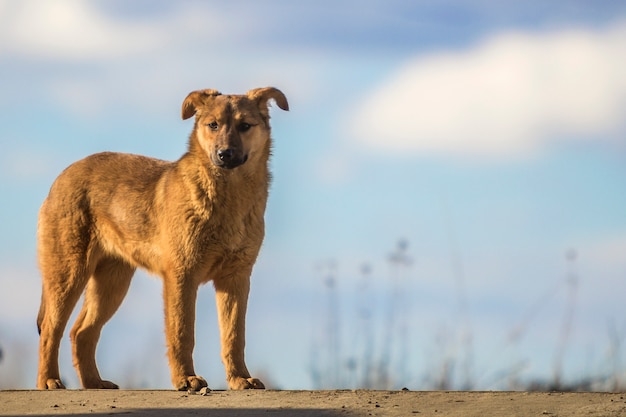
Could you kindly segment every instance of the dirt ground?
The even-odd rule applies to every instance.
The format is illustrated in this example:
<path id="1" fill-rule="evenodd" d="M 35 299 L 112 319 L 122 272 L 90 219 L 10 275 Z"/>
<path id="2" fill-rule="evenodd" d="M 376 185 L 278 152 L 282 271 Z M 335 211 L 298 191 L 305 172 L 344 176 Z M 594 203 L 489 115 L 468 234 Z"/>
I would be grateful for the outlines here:
<path id="1" fill-rule="evenodd" d="M 465 416 L 568 416 L 603 417 L 626 416 L 626 394 L 602 393 L 537 393 L 515 392 L 470 392 L 372 391 L 366 390 L 348 391 L 213 391 L 203 395 L 184 392 L 146 390 L 142 391 L 120 390 L 62 390 L 58 391 L 0 391 L 0 416 L 52 415 L 59 416 L 115 415 L 120 414 L 147 415 L 160 417 L 197 416 L 233 417 L 238 416 L 310 417 L 315 416 Z"/>

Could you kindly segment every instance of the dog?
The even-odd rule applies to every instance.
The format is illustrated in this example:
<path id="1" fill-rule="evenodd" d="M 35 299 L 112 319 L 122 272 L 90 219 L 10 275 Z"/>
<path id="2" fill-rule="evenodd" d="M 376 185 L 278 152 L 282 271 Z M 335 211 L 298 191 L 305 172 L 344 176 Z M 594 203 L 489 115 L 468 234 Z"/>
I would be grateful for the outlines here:
<path id="1" fill-rule="evenodd" d="M 182 106 L 182 120 L 196 116 L 187 151 L 178 161 L 169 162 L 138 155 L 108 152 L 91 155 L 69 166 L 56 179 L 40 209 L 38 225 L 38 259 L 42 277 L 42 299 L 37 321 L 40 338 L 37 388 L 42 389 L 63 389 L 58 363 L 59 345 L 69 318 L 83 292 L 83 306 L 70 333 L 73 361 L 83 389 L 115 389 L 117 385 L 101 378 L 95 360 L 96 346 L 103 326 L 113 315 L 125 297 L 135 270 L 139 267 L 162 278 L 163 286 L 167 351 L 173 387 L 179 390 L 200 390 L 208 383 L 195 373 L 193 361 L 195 309 L 198 286 L 212 280 L 215 287 L 222 355 L 229 389 L 263 389 L 263 383 L 250 375 L 244 360 L 245 320 L 251 273 L 264 237 L 264 216 L 270 180 L 268 162 L 271 150 L 271 131 L 269 121 L 269 99 L 285 110 L 290 109 L 285 95 L 274 87 L 252 89 L 243 95 L 223 95 L 215 90 L 193 91 L 185 99 Z"/>

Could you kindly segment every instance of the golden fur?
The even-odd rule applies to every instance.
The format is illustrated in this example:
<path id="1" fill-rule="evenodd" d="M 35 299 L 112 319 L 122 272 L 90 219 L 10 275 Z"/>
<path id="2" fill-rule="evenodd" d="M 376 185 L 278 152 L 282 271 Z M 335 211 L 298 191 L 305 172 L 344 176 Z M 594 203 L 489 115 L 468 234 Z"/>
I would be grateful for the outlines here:
<path id="1" fill-rule="evenodd" d="M 264 236 L 264 216 L 270 178 L 268 163 L 271 145 L 268 100 L 273 99 L 281 109 L 288 110 L 287 100 L 280 90 L 269 87 L 251 90 L 244 95 L 222 95 L 214 90 L 195 91 L 188 95 L 182 106 L 183 120 L 195 116 L 195 124 L 189 139 L 188 151 L 178 161 L 168 162 L 142 156 L 117 153 L 98 153 L 72 164 L 56 179 L 40 210 L 38 229 L 38 254 L 43 286 L 41 305 L 37 321 L 40 334 L 39 363 L 37 387 L 41 389 L 65 388 L 60 379 L 58 363 L 59 344 L 72 311 L 84 291 L 84 304 L 70 333 L 74 363 L 83 388 L 117 388 L 116 384 L 101 379 L 95 360 L 96 346 L 103 326 L 117 310 L 126 294 L 135 268 L 140 267 L 163 278 L 165 312 L 165 331 L 172 384 L 179 390 L 197 390 L 208 385 L 203 378 L 195 374 L 193 362 L 195 307 L 198 286 L 212 280 L 215 286 L 223 361 L 230 389 L 265 388 L 260 380 L 251 377 L 244 361 L 245 321 L 250 275 Z"/>

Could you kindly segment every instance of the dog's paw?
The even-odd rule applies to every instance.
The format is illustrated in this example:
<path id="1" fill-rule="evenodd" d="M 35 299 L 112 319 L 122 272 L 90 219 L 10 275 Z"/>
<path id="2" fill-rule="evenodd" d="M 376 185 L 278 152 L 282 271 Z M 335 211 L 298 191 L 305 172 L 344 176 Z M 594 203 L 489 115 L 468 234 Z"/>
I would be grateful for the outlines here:
<path id="1" fill-rule="evenodd" d="M 65 389 L 65 387 L 63 383 L 62 383 L 60 379 L 47 379 L 46 381 L 46 385 L 44 389 Z"/>
<path id="2" fill-rule="evenodd" d="M 250 378 L 234 377 L 229 379 L 229 388 L 232 390 L 257 389 L 265 389 L 264 385 L 259 379 L 255 378 Z"/>
<path id="3" fill-rule="evenodd" d="M 89 384 L 84 386 L 85 389 L 119 389 L 118 385 L 110 381 L 102 380 L 100 380 L 95 383 Z"/>
<path id="4" fill-rule="evenodd" d="M 174 383 L 175 388 L 180 391 L 184 391 L 189 390 L 194 391 L 198 391 L 203 388 L 208 386 L 208 385 L 205 379 L 199 376 L 187 376 L 179 379 Z"/>
<path id="5" fill-rule="evenodd" d="M 100 379 L 98 376 L 89 378 L 85 377 L 81 378 L 81 384 L 83 389 L 119 389 L 118 385 L 110 381 Z"/>
<path id="6" fill-rule="evenodd" d="M 119 386 L 116 384 L 110 381 L 103 380 L 102 382 L 101 380 L 101 384 L 100 388 L 103 389 L 119 389 Z"/>

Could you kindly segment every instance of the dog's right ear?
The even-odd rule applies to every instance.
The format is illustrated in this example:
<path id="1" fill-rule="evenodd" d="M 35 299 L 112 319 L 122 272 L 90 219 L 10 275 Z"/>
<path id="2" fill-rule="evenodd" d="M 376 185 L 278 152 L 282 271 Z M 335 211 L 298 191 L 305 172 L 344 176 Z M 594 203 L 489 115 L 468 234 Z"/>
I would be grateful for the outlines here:
<path id="1" fill-rule="evenodd" d="M 182 119 L 185 120 L 195 115 L 197 109 L 201 106 L 206 103 L 207 98 L 213 97 L 221 95 L 219 91 L 211 89 L 206 89 L 204 90 L 194 91 L 189 94 L 185 99 L 182 106 Z"/>

